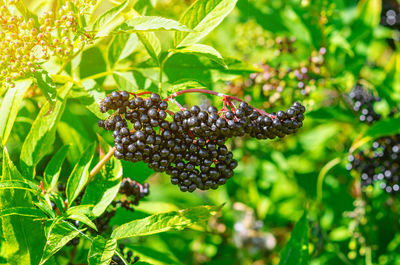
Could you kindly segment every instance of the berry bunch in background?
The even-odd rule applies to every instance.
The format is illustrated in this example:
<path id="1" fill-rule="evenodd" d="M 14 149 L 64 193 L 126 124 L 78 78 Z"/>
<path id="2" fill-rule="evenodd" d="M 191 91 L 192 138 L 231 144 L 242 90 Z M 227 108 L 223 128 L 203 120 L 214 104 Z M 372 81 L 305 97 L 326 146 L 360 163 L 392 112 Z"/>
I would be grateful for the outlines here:
<path id="1" fill-rule="evenodd" d="M 53 55 L 61 59 L 66 59 L 72 57 L 77 50 L 79 50 L 91 39 L 90 34 L 79 32 L 79 19 L 90 6 L 93 1 L 85 1 L 76 0 L 72 1 L 68 1 L 55 12 L 44 12 L 37 20 L 20 16 L 17 10 L 23 6 L 22 1 L 8 1 L 10 5 L 4 5 L 0 6 L 0 66 L 1 70 L 0 74 L 0 82 L 4 82 L 14 87 L 13 81 L 27 77 L 39 69 L 41 64 L 48 60 Z"/>
<path id="2" fill-rule="evenodd" d="M 400 19 L 400 5 L 398 1 L 394 0 L 382 0 L 382 9 L 381 14 L 380 25 L 390 28 L 397 31 L 397 34 L 392 34 L 393 36 L 392 38 L 388 38 L 387 41 L 389 45 L 392 49 L 396 49 L 395 41 L 399 41 Z"/>
<path id="3" fill-rule="evenodd" d="M 133 258 L 133 252 L 130 250 L 125 252 L 125 246 L 124 244 L 120 244 L 118 245 L 120 252 L 120 253 L 124 254 L 124 257 L 129 264 L 133 264 L 139 261 L 139 256 L 134 256 Z M 125 265 L 124 261 L 117 255 L 114 255 L 112 258 L 112 262 L 109 264 Z"/>
<path id="4" fill-rule="evenodd" d="M 370 92 L 363 88 L 363 86 L 358 83 L 349 94 L 351 100 L 351 104 L 353 109 L 359 116 L 360 121 L 370 124 L 381 119 L 381 115 L 375 112 L 373 107 L 373 103 L 381 100 L 377 97 L 373 96 Z"/>
<path id="5" fill-rule="evenodd" d="M 327 50 L 323 47 L 318 51 L 314 51 L 307 61 L 299 64 L 295 67 L 288 67 L 280 66 L 274 67 L 268 64 L 261 64 L 261 72 L 251 74 L 247 79 L 238 79 L 230 82 L 226 88 L 231 94 L 241 96 L 248 91 L 253 91 L 255 87 L 259 87 L 263 95 L 268 99 L 269 107 L 284 99 L 284 90 L 288 88 L 295 88 L 303 96 L 307 95 L 312 91 L 316 89 L 319 80 L 323 80 L 323 66 L 325 62 L 324 56 Z"/>
<path id="6" fill-rule="evenodd" d="M 296 51 L 296 48 L 292 46 L 296 41 L 296 37 L 292 36 L 293 37 L 283 37 L 285 38 L 279 37 L 275 38 L 275 46 L 279 52 L 280 53 L 292 53 Z"/>
<path id="7" fill-rule="evenodd" d="M 180 187 L 181 191 L 193 192 L 196 188 L 201 190 L 214 189 L 223 184 L 234 175 L 233 170 L 237 165 L 232 153 L 225 144 L 230 137 L 247 135 L 259 139 L 271 139 L 295 133 L 303 124 L 305 107 L 296 101 L 288 110 L 269 114 L 254 108 L 237 98 L 206 90 L 197 89 L 178 91 L 164 100 L 157 94 L 153 93 L 145 99 L 141 96 L 148 93 L 131 94 L 125 91 L 120 92 L 114 91 L 100 103 L 100 109 L 103 113 L 112 110 L 116 111 L 107 119 L 98 121 L 98 125 L 104 129 L 113 131 L 116 158 L 132 162 L 144 161 L 151 169 L 157 172 L 165 172 L 171 176 L 171 183 Z M 219 111 L 214 105 L 202 110 L 199 106 L 193 106 L 189 109 L 184 109 L 173 98 L 179 95 L 191 92 L 202 92 L 223 97 L 223 108 Z M 168 109 L 168 100 L 175 103 L 182 109 L 174 113 Z M 234 105 L 233 100 L 240 101 L 238 106 Z"/>
<path id="8" fill-rule="evenodd" d="M 354 170 L 360 174 L 361 180 L 363 186 L 371 185 L 376 182 L 379 182 L 380 187 L 389 193 L 396 193 L 400 191 L 400 134 L 389 136 L 380 138 L 373 142 L 371 148 L 349 156 L 349 160 L 350 164 L 347 166 L 348 170 Z"/>
<path id="9" fill-rule="evenodd" d="M 395 0 L 382 0 L 382 6 L 381 19 L 380 24 L 387 27 L 394 29 L 400 29 L 400 4 Z"/>
<path id="10" fill-rule="evenodd" d="M 112 203 L 114 207 L 118 204 L 119 204 L 124 208 L 128 210 L 132 211 L 134 210 L 132 206 L 133 205 L 138 205 L 139 201 L 146 196 L 149 195 L 149 185 L 148 183 L 144 183 L 143 185 L 129 178 L 124 178 L 121 183 L 119 193 L 125 196 L 126 197 L 122 200 L 118 200 Z"/>

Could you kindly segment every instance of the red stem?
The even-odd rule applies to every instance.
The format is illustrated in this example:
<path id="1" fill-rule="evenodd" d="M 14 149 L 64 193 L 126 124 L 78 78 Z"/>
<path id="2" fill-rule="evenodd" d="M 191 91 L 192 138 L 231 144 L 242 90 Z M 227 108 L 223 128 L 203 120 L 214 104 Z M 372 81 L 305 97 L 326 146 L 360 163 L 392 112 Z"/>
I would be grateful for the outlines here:
<path id="1" fill-rule="evenodd" d="M 202 89 L 189 89 L 185 90 L 178 91 L 165 98 L 164 101 L 170 100 L 180 95 L 188 93 L 201 93 L 213 95 L 220 97 L 224 97 L 228 100 L 235 100 L 241 102 L 245 102 L 245 101 L 236 97 L 213 91 Z M 261 114 L 266 115 L 272 118 L 275 118 L 275 116 L 269 114 L 264 111 L 251 106 L 254 110 Z"/>
<path id="2" fill-rule="evenodd" d="M 138 96 L 147 94 L 151 94 L 154 92 L 147 91 L 143 91 L 145 92 L 133 93 Z"/>

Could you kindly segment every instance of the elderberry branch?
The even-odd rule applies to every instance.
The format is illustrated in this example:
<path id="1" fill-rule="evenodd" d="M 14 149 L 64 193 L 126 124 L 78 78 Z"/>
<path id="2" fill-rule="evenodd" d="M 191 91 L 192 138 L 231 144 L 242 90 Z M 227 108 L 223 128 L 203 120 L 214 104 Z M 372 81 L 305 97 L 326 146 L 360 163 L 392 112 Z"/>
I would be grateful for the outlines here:
<path id="1" fill-rule="evenodd" d="M 226 98 L 228 101 L 233 100 L 241 102 L 245 102 L 245 101 L 239 98 L 221 93 L 209 90 L 201 89 L 188 89 L 186 90 L 177 91 L 166 98 L 165 97 L 164 101 L 170 100 L 180 95 L 188 93 L 200 93 L 214 95 L 219 97 Z M 254 110 L 261 114 L 266 115 L 272 118 L 276 117 L 275 116 L 268 113 L 255 107 L 251 106 Z"/>
<path id="2" fill-rule="evenodd" d="M 110 160 L 114 153 L 116 149 L 115 147 L 114 147 L 109 150 L 109 151 L 95 166 L 91 171 L 89 175 L 89 178 L 91 178 L 95 176 L 108 161 Z"/>

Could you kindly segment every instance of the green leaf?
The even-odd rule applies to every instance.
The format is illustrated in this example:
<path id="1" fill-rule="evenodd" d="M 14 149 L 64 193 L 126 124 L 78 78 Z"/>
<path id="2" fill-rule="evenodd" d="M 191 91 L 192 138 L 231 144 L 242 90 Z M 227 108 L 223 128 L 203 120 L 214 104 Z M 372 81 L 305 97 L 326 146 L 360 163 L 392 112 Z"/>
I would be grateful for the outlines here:
<path id="1" fill-rule="evenodd" d="M 135 49 L 138 46 L 139 42 L 138 37 L 134 34 L 117 34 L 113 39 L 113 40 L 108 48 L 107 53 L 107 54 L 109 69 L 113 69 L 114 67 L 118 62 L 119 61 L 124 59 L 130 55 Z"/>
<path id="2" fill-rule="evenodd" d="M 222 22 L 222 21 L 233 9 L 236 4 L 237 0 L 198 0 L 191 5 L 185 12 L 182 16 L 179 21 L 180 22 L 185 25 L 194 31 L 189 33 L 185 32 L 175 32 L 174 43 L 175 47 L 184 46 L 188 46 L 197 42 L 207 35 L 210 32 L 218 25 Z"/>
<path id="3" fill-rule="evenodd" d="M 122 169 L 121 162 L 113 156 L 110 160 L 100 172 L 93 179 L 88 185 L 86 189 L 82 200 L 82 204 L 90 204 L 94 205 L 92 212 L 96 217 L 101 215 L 116 196 L 119 190 L 122 177 Z"/>
<path id="4" fill-rule="evenodd" d="M 10 214 L 13 208 L 22 215 L 5 215 L 0 217 L 0 221 L 2 233 L 1 238 L 2 250 L 2 257 L 6 259 L 6 264 L 14 265 L 21 264 L 38 264 L 44 244 L 43 227 L 39 221 L 35 221 L 30 217 L 20 216 L 23 215 L 32 215 L 32 211 L 27 212 L 27 208 L 33 208 L 31 195 L 24 190 L 16 189 L 0 189 L 0 207 Z M 22 177 L 10 158 L 6 149 L 4 147 L 3 152 L 3 159 L 1 183 L 8 181 L 23 181 Z"/>
<path id="5" fill-rule="evenodd" d="M 133 221 L 120 226 L 113 231 L 111 238 L 120 239 L 132 237 L 149 235 L 163 232 L 175 229 L 179 229 L 180 230 L 186 227 L 196 224 L 203 223 L 216 213 L 221 208 L 214 206 L 197 206 L 199 207 L 190 208 L 183 210 L 153 215 L 146 218 Z"/>
<path id="6" fill-rule="evenodd" d="M 281 259 L 279 265 L 290 265 L 294 264 L 303 265 L 309 265 L 308 240 L 308 232 L 307 213 L 304 213 L 293 229 L 291 236 L 283 251 L 281 255 Z"/>
<path id="7" fill-rule="evenodd" d="M 131 1 L 127 0 L 118 5 L 108 10 L 98 17 L 96 21 L 94 22 L 93 27 L 92 26 L 93 31 L 98 31 L 96 35 L 96 37 L 106 36 L 110 31 L 121 23 L 122 23 L 124 19 L 122 15 L 123 10 L 127 8 L 128 4 Z"/>
<path id="8" fill-rule="evenodd" d="M 119 88 L 119 89 L 124 90 L 131 92 L 136 92 L 139 88 L 135 78 L 135 72 L 124 72 L 114 71 L 113 77 Z"/>
<path id="9" fill-rule="evenodd" d="M 60 137 L 65 145 L 69 145 L 70 147 L 67 153 L 67 158 L 70 163 L 74 164 L 80 159 L 81 155 L 90 144 L 91 144 L 88 139 L 82 131 L 78 131 L 78 126 L 77 123 L 81 122 L 77 120 L 74 125 L 71 120 L 66 122 L 62 121 L 59 122 L 57 128 L 57 132 Z"/>
<path id="10" fill-rule="evenodd" d="M 180 80 L 166 87 L 169 93 L 173 93 L 181 90 L 188 89 L 194 89 L 192 88 L 201 89 L 207 89 L 207 87 L 200 83 L 196 81 L 190 80 Z"/>
<path id="11" fill-rule="evenodd" d="M 48 73 L 48 72 L 43 69 L 38 69 L 40 70 L 35 71 L 34 76 L 36 80 L 36 82 L 38 86 L 48 101 L 51 105 L 54 105 L 56 101 L 56 94 L 57 96 L 56 86 L 52 79 Z"/>
<path id="12" fill-rule="evenodd" d="M 70 224 L 66 222 L 61 219 L 56 219 L 58 220 L 53 221 L 46 239 L 46 243 L 40 263 L 40 265 L 44 264 L 48 259 L 58 251 L 71 240 L 76 237 L 80 232 Z"/>
<path id="13" fill-rule="evenodd" d="M 19 110 L 19 108 L 23 100 L 25 93 L 32 83 L 32 79 L 26 79 L 24 80 L 16 81 L 14 87 L 10 87 L 7 92 L 1 104 L 0 113 L 0 139 L 3 146 L 5 145 L 12 129 Z"/>
<path id="14" fill-rule="evenodd" d="M 3 217 L 13 215 L 23 216 L 28 217 L 41 218 L 45 218 L 46 216 L 42 211 L 36 208 L 32 207 L 12 207 L 6 209 L 0 210 L 0 217 Z"/>
<path id="15" fill-rule="evenodd" d="M 42 201 L 39 201 L 34 203 L 36 207 L 40 208 L 39 209 L 50 217 L 52 218 L 56 218 L 56 214 L 55 213 L 50 207 L 48 204 Z"/>
<path id="16" fill-rule="evenodd" d="M 382 5 L 382 1 L 378 0 L 364 0 L 366 1 L 361 1 L 359 2 L 357 7 L 358 11 L 357 19 L 362 21 L 365 25 L 367 25 L 372 28 L 376 27 L 380 24 Z"/>
<path id="17" fill-rule="evenodd" d="M 110 264 L 112 256 L 113 256 L 117 246 L 117 241 L 114 239 L 107 240 L 101 236 L 97 236 L 93 241 L 88 255 L 88 259 L 89 265 L 106 265 Z"/>
<path id="18" fill-rule="evenodd" d="M 205 56 L 209 58 L 227 69 L 227 65 L 225 63 L 223 58 L 217 50 L 210 46 L 202 44 L 191 44 L 193 45 L 183 47 L 175 49 L 171 52 L 178 53 L 186 53 L 198 55 Z"/>
<path id="19" fill-rule="evenodd" d="M 400 125 L 399 127 L 400 121 L 400 117 L 396 117 L 398 118 L 389 118 L 382 120 L 379 121 L 375 123 L 371 126 L 369 128 L 366 132 L 364 136 L 374 138 L 372 139 L 378 138 L 384 136 L 400 133 Z"/>
<path id="20" fill-rule="evenodd" d="M 64 162 L 66 156 L 69 149 L 69 145 L 64 145 L 66 146 L 61 147 L 56 154 L 52 157 L 50 161 L 47 165 L 43 177 L 45 186 L 47 191 L 51 191 L 56 185 L 58 181 L 63 162 Z"/>
<path id="21" fill-rule="evenodd" d="M 20 180 L 5 180 L 0 182 L 0 190 L 3 189 L 20 189 L 36 193 L 40 192 L 40 190 L 38 186 L 34 183 L 27 180 L 21 178 Z"/>
<path id="22" fill-rule="evenodd" d="M 96 231 L 97 231 L 96 225 L 92 222 L 88 216 L 81 214 L 72 214 L 74 215 L 69 215 L 68 218 L 71 219 L 76 220 L 84 224 L 85 224 Z"/>
<path id="23" fill-rule="evenodd" d="M 67 182 L 66 193 L 68 201 L 68 208 L 77 197 L 85 186 L 89 178 L 89 168 L 94 155 L 94 151 L 95 145 L 94 145 L 87 148 L 74 168 Z"/>
<path id="24" fill-rule="evenodd" d="M 67 84 L 62 91 L 61 91 L 53 108 L 52 109 L 48 102 L 42 107 L 27 136 L 22 146 L 20 158 L 21 159 L 20 163 L 26 177 L 32 177 L 34 174 L 34 168 L 46 154 L 50 151 L 55 139 L 56 125 L 60 119 L 65 107 L 66 97 L 71 86 Z"/>
<path id="25" fill-rule="evenodd" d="M 82 82 L 82 85 L 84 89 L 85 96 L 83 96 L 79 98 L 80 102 L 86 106 L 88 110 L 95 114 L 97 118 L 102 119 L 106 119 L 108 115 L 104 113 L 101 113 L 99 109 L 99 102 L 104 98 L 106 93 L 102 90 L 98 84 L 92 79 L 87 79 Z"/>
<path id="26" fill-rule="evenodd" d="M 385 136 L 387 136 L 400 133 L 400 126 L 399 128 L 400 121 L 400 117 L 396 117 L 398 118 L 389 118 L 382 120 L 378 121 L 368 128 L 368 130 L 364 133 L 362 137 L 360 137 L 353 142 L 351 147 L 350 150 L 351 153 L 358 149 L 358 148 L 371 141 L 378 138 Z"/>
<path id="27" fill-rule="evenodd" d="M 93 205 L 79 205 L 77 206 L 71 207 L 66 211 L 66 215 L 68 216 L 73 215 L 85 215 L 90 216 L 92 215 L 92 211 L 91 208 L 93 208 Z"/>
<path id="28" fill-rule="evenodd" d="M 159 40 L 153 32 L 146 32 L 142 33 L 137 33 L 138 38 L 145 48 L 150 56 L 154 61 L 158 66 L 159 64 L 159 60 L 158 56 L 161 50 L 161 45 Z"/>
<path id="29" fill-rule="evenodd" d="M 158 31 L 175 31 L 190 32 L 191 30 L 177 21 L 161 17 L 151 16 L 138 16 L 123 22 L 125 23 L 121 25 L 120 30 L 128 32 L 136 32 L 141 31 L 139 32 Z"/>
<path id="30" fill-rule="evenodd" d="M 87 79 L 91 76 L 105 72 L 106 72 L 107 68 L 106 62 L 103 55 L 102 50 L 99 49 L 99 47 L 92 47 L 82 52 L 82 57 L 81 61 L 79 65 L 79 74 L 81 79 Z M 105 78 L 106 77 L 101 77 L 94 80 L 100 85 L 104 82 Z"/>

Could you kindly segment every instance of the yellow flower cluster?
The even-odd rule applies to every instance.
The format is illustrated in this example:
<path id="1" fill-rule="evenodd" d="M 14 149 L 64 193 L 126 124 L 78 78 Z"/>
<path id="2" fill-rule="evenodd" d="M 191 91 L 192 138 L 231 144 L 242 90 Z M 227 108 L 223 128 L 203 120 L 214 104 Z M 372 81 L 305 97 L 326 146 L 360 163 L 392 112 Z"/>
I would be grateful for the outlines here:
<path id="1" fill-rule="evenodd" d="M 79 20 L 83 13 L 93 1 L 82 1 L 80 0 L 68 1 L 55 12 L 45 12 L 38 18 L 28 18 L 15 14 L 17 10 L 14 5 L 19 4 L 17 0 L 12 1 L 8 1 L 8 6 L 4 5 L 0 6 L 0 83 L 4 82 L 10 86 L 14 86 L 13 81 L 29 76 L 37 70 L 41 64 L 50 58 L 50 56 L 56 56 L 61 59 L 65 60 L 72 56 L 76 50 L 87 42 L 91 36 L 80 30 Z"/>

